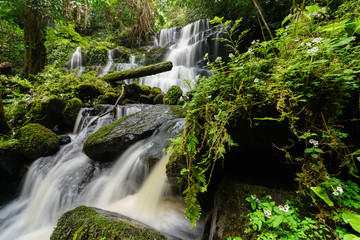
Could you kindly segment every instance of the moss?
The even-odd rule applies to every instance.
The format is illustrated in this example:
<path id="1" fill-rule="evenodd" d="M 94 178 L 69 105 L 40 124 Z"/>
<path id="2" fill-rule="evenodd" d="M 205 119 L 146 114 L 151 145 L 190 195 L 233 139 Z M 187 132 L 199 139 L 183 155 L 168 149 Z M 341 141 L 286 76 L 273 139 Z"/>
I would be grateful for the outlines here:
<path id="1" fill-rule="evenodd" d="M 164 98 L 164 104 L 174 105 L 178 103 L 179 100 L 183 93 L 180 87 L 174 85 L 169 89 Z"/>
<path id="2" fill-rule="evenodd" d="M 8 140 L 0 141 L 0 159 L 1 161 L 12 158 L 12 157 L 17 158 L 21 155 L 22 151 L 22 146 L 19 140 L 17 139 L 12 139 Z"/>
<path id="3" fill-rule="evenodd" d="M 29 124 L 19 129 L 15 136 L 20 141 L 25 157 L 31 160 L 34 160 L 40 157 L 50 155 L 57 151 L 60 145 L 59 140 L 56 134 L 49 129 L 39 124 L 35 123 L 33 124 Z"/>
<path id="4" fill-rule="evenodd" d="M 112 92 L 107 92 L 103 95 L 100 95 L 98 98 L 98 104 L 115 104 L 116 100 L 117 102 L 118 96 L 116 93 Z"/>
<path id="5" fill-rule="evenodd" d="M 126 47 L 122 46 L 118 46 L 118 47 L 114 49 L 113 54 L 113 60 L 116 62 L 129 62 L 130 52 Z"/>
<path id="6" fill-rule="evenodd" d="M 141 89 L 139 84 L 135 82 L 132 82 L 132 83 L 125 86 L 125 93 L 124 98 L 132 100 L 136 102 L 138 102 L 140 97 L 140 89 Z"/>
<path id="7" fill-rule="evenodd" d="M 158 87 L 152 87 L 150 93 L 151 95 L 156 96 L 159 94 L 163 94 L 162 90 Z"/>
<path id="8" fill-rule="evenodd" d="M 100 216 L 97 210 L 84 206 L 80 206 L 72 210 L 67 212 L 60 218 L 56 227 L 50 238 L 52 240 L 63 240 L 67 239 L 78 240 L 92 240 L 105 238 L 106 239 L 159 239 L 166 239 L 162 234 L 144 226 L 128 220 L 118 221 Z"/>
<path id="9" fill-rule="evenodd" d="M 100 94 L 101 96 L 101 91 L 98 86 L 92 83 L 82 83 L 76 87 L 76 94 L 79 98 L 83 100 L 87 100 L 98 97 Z"/>
<path id="10" fill-rule="evenodd" d="M 78 98 L 74 98 L 67 102 L 63 112 L 65 119 L 69 125 L 73 126 L 75 123 L 77 116 L 78 113 L 83 104 L 81 100 Z"/>
<path id="11" fill-rule="evenodd" d="M 164 103 L 163 98 L 164 100 L 164 95 L 163 94 L 159 94 L 154 98 L 153 103 L 154 104 L 163 104 Z"/>
<path id="12" fill-rule="evenodd" d="M 144 85 L 140 85 L 140 93 L 144 95 L 149 95 L 151 91 L 151 87 Z"/>

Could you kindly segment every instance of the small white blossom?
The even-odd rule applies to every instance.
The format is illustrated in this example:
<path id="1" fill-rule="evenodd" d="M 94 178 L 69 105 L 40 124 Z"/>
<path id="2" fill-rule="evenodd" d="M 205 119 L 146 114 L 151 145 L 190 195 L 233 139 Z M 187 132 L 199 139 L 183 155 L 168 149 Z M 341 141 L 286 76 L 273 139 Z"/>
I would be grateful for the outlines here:
<path id="1" fill-rule="evenodd" d="M 284 205 L 285 212 L 288 212 L 290 208 L 288 204 Z"/>
<path id="2" fill-rule="evenodd" d="M 216 62 L 220 62 L 222 59 L 220 56 L 216 58 L 215 61 Z"/>
<path id="3" fill-rule="evenodd" d="M 339 194 L 339 192 L 335 191 L 332 193 L 334 196 L 338 196 Z"/>
<path id="4" fill-rule="evenodd" d="M 315 12 L 312 13 L 312 15 L 317 16 L 319 13 L 315 11 Z"/>
<path id="5" fill-rule="evenodd" d="M 360 156 L 359 156 L 357 157 L 356 158 L 360 163 Z"/>
<path id="6" fill-rule="evenodd" d="M 340 185 L 339 187 L 338 185 L 337 190 L 340 194 L 343 194 L 344 191 L 343 190 Z"/>
<path id="7" fill-rule="evenodd" d="M 253 49 L 251 48 L 249 48 L 247 52 L 247 54 L 253 54 Z"/>
<path id="8" fill-rule="evenodd" d="M 319 38 L 314 38 L 312 42 L 315 43 L 320 43 L 322 39 L 321 37 L 317 37 Z"/>
<path id="9" fill-rule="evenodd" d="M 254 80 L 255 83 L 259 82 L 259 80 L 260 79 L 256 78 Z"/>
<path id="10" fill-rule="evenodd" d="M 307 47 L 311 47 L 312 45 L 312 43 L 311 42 L 307 42 L 306 45 Z"/>
<path id="11" fill-rule="evenodd" d="M 317 53 L 319 50 L 319 48 L 318 47 L 314 47 L 310 49 L 306 52 L 310 55 L 316 55 L 316 51 Z"/>
<path id="12" fill-rule="evenodd" d="M 269 210 L 264 210 L 264 213 L 267 218 L 271 218 L 271 211 Z"/>
<path id="13" fill-rule="evenodd" d="M 206 60 L 207 60 L 208 56 L 208 53 L 205 54 L 203 59 Z"/>
<path id="14" fill-rule="evenodd" d="M 210 95 L 208 96 L 209 100 L 212 96 Z"/>
<path id="15" fill-rule="evenodd" d="M 255 200 L 256 198 L 256 196 L 255 195 L 251 195 L 252 200 Z"/>
<path id="16" fill-rule="evenodd" d="M 284 211 L 285 213 L 285 210 L 283 206 L 281 205 L 278 206 L 278 207 L 280 211 Z"/>
<path id="17" fill-rule="evenodd" d="M 229 58 L 233 58 L 234 56 L 234 54 L 230 53 L 229 56 Z"/>

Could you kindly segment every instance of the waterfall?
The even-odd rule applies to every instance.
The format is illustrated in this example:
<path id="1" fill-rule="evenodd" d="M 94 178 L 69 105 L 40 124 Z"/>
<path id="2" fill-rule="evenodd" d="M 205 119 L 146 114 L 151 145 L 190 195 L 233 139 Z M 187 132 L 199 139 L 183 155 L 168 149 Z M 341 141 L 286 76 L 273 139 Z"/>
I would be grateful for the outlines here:
<path id="1" fill-rule="evenodd" d="M 176 29 L 174 28 L 161 30 L 159 45 L 161 46 L 165 46 L 170 43 L 174 43 L 170 48 L 164 61 L 172 61 L 173 65 L 173 69 L 171 71 L 133 80 L 130 80 L 126 82 L 136 81 L 140 84 L 161 88 L 165 93 L 171 86 L 175 85 L 180 86 L 185 93 L 194 87 L 194 80 L 197 75 L 207 75 L 207 71 L 201 68 L 204 64 L 203 56 L 209 52 L 209 47 L 207 37 L 212 33 L 210 27 L 208 20 L 199 20 L 199 21 L 189 24 L 181 29 L 178 39 L 176 37 Z M 188 84 L 184 82 L 184 79 L 188 79 L 192 80 L 192 83 Z"/>
<path id="2" fill-rule="evenodd" d="M 109 72 L 111 68 L 114 64 L 113 56 L 112 55 L 114 50 L 108 50 L 108 59 L 106 64 L 102 71 L 99 75 L 99 77 L 105 76 Z"/>
<path id="3" fill-rule="evenodd" d="M 59 218 L 63 213 L 80 205 L 87 205 L 122 213 L 179 239 L 200 239 L 203 226 L 200 221 L 197 227 L 191 230 L 189 222 L 184 218 L 184 205 L 182 197 L 171 196 L 164 169 L 168 159 L 166 154 L 151 171 L 145 159 L 149 151 L 154 148 L 154 144 L 176 136 L 184 127 L 184 119 L 177 119 L 164 124 L 154 135 L 131 146 L 121 155 L 111 167 L 92 161 L 81 151 L 83 143 L 88 136 L 99 128 L 113 121 L 113 117 L 109 115 L 97 120 L 95 124 L 89 124 L 91 117 L 87 114 L 88 110 L 82 110 L 79 114 L 78 126 L 75 132 L 79 131 L 78 135 L 71 135 L 72 142 L 64 146 L 53 156 L 40 158 L 34 162 L 28 170 L 20 196 L 0 209 L 0 240 L 48 240 Z M 149 105 L 125 106 L 119 117 L 124 114 L 136 112 Z"/>
<path id="4" fill-rule="evenodd" d="M 80 75 L 83 73 L 84 69 L 84 67 L 82 65 L 82 60 L 81 47 L 77 47 L 76 51 L 73 54 L 71 58 L 70 65 L 70 69 L 72 70 L 76 70 L 79 76 Z"/>

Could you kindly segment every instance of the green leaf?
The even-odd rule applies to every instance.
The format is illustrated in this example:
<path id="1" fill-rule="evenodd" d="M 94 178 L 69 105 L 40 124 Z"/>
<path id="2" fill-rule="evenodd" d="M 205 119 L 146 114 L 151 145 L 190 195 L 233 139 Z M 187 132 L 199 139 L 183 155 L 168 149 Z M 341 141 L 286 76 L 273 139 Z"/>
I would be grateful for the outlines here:
<path id="1" fill-rule="evenodd" d="M 314 152 L 314 148 L 306 148 L 304 151 L 304 153 L 309 153 L 307 154 L 312 153 Z"/>
<path id="2" fill-rule="evenodd" d="M 345 222 L 350 224 L 354 230 L 360 233 L 360 215 L 354 213 L 348 212 L 343 212 L 342 217 Z"/>
<path id="3" fill-rule="evenodd" d="M 283 221 L 284 220 L 284 216 L 280 215 L 281 216 L 276 217 L 274 221 L 273 222 L 273 227 L 275 228 L 279 226 Z"/>
<path id="4" fill-rule="evenodd" d="M 311 190 L 314 191 L 315 194 L 323 200 L 324 200 L 324 202 L 330 206 L 334 206 L 334 204 L 330 199 L 324 188 L 320 187 L 311 187 Z"/>
<path id="5" fill-rule="evenodd" d="M 315 147 L 315 152 L 320 153 L 324 153 L 322 149 L 316 148 Z"/>
<path id="6" fill-rule="evenodd" d="M 360 237 L 357 236 L 353 234 L 347 234 L 345 235 L 344 236 L 344 240 L 360 240 Z"/>

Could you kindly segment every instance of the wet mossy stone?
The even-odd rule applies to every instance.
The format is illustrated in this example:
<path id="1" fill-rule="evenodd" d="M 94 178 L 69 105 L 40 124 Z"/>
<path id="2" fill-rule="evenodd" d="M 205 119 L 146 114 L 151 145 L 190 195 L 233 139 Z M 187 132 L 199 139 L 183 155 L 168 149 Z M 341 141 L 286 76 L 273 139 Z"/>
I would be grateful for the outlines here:
<path id="1" fill-rule="evenodd" d="M 65 145 L 70 143 L 71 141 L 71 137 L 68 135 L 60 135 L 58 136 L 60 145 Z"/>
<path id="2" fill-rule="evenodd" d="M 82 101 L 78 98 L 74 98 L 72 99 L 66 103 L 66 105 L 63 111 L 63 113 L 66 123 L 72 128 L 74 125 L 75 124 L 78 113 L 83 105 Z"/>
<path id="3" fill-rule="evenodd" d="M 30 109 L 30 113 L 35 123 L 38 123 L 50 129 L 54 129 L 55 127 L 56 126 L 63 125 L 64 121 L 63 115 L 62 112 L 66 104 L 63 100 L 53 95 L 52 96 L 44 97 L 36 100 L 32 105 Z"/>
<path id="4" fill-rule="evenodd" d="M 15 139 L 10 139 L 12 140 L 0 141 L 0 177 L 1 181 L 4 180 L 4 177 L 13 177 L 17 175 L 18 175 L 20 169 L 23 163 L 22 148 L 22 146 L 19 140 Z"/>
<path id="5" fill-rule="evenodd" d="M 164 102 L 164 95 L 163 94 L 159 94 L 154 98 L 153 103 L 154 104 L 163 104 Z"/>
<path id="6" fill-rule="evenodd" d="M 150 98 L 152 97 L 147 95 L 141 94 L 140 93 L 139 101 L 140 99 L 140 103 L 151 104 L 153 102 L 153 98 Z"/>
<path id="7" fill-rule="evenodd" d="M 160 94 L 163 94 L 162 90 L 158 87 L 152 87 L 150 91 L 150 94 L 154 96 L 156 96 Z"/>
<path id="8" fill-rule="evenodd" d="M 29 124 L 19 129 L 15 136 L 20 141 L 25 158 L 31 161 L 36 159 L 40 157 L 47 156 L 52 154 L 59 150 L 60 142 L 58 136 L 49 129 L 39 124 L 35 123 L 33 124 Z"/>
<path id="9" fill-rule="evenodd" d="M 96 208 L 92 208 L 84 206 L 80 206 L 63 214 L 59 220 L 56 227 L 51 235 L 50 240 L 60 240 L 69 239 L 86 240 L 113 239 L 133 239 L 140 240 L 155 239 L 159 240 L 166 239 L 165 235 L 164 235 L 159 232 L 154 230 L 147 226 L 120 214 L 103 210 Z"/>
<path id="10" fill-rule="evenodd" d="M 164 98 L 164 104 L 175 105 L 177 104 L 181 96 L 182 96 L 183 92 L 180 87 L 174 85 L 174 86 L 171 87 L 165 95 Z"/>
<path id="11" fill-rule="evenodd" d="M 151 87 L 144 85 L 140 85 L 140 94 L 147 95 L 149 95 L 151 92 Z"/>
<path id="12" fill-rule="evenodd" d="M 117 62 L 128 62 L 130 57 L 130 52 L 126 47 L 120 46 L 114 49 L 113 48 L 112 56 L 114 61 Z"/>
<path id="13" fill-rule="evenodd" d="M 181 174 L 182 169 L 187 168 L 186 156 L 181 153 L 177 152 L 173 152 L 170 156 L 168 162 L 166 166 L 166 174 L 168 178 L 170 185 L 180 193 L 184 191 L 185 187 L 185 180 L 180 183 L 179 183 L 178 179 L 182 177 Z"/>
<path id="14" fill-rule="evenodd" d="M 82 101 L 91 99 L 96 98 L 103 93 L 101 91 L 95 84 L 89 83 L 82 83 L 76 87 L 76 94 Z"/>
<path id="15" fill-rule="evenodd" d="M 118 96 L 116 93 L 112 92 L 107 92 L 103 95 L 100 95 L 98 98 L 98 103 L 101 104 L 115 104 L 116 100 L 117 102 Z"/>
<path id="16" fill-rule="evenodd" d="M 125 86 L 125 93 L 124 98 L 127 99 L 132 100 L 136 102 L 138 102 L 140 98 L 140 89 L 141 89 L 139 84 L 135 82 L 133 82 Z"/>
<path id="17" fill-rule="evenodd" d="M 101 128 L 93 134 L 88 137 L 84 143 L 83 148 L 83 152 L 93 160 L 102 161 L 109 161 L 113 160 L 123 152 L 128 147 L 137 141 L 148 137 L 159 127 L 167 121 L 184 116 L 184 111 L 180 106 L 154 105 L 142 111 L 122 118 L 108 125 Z"/>

